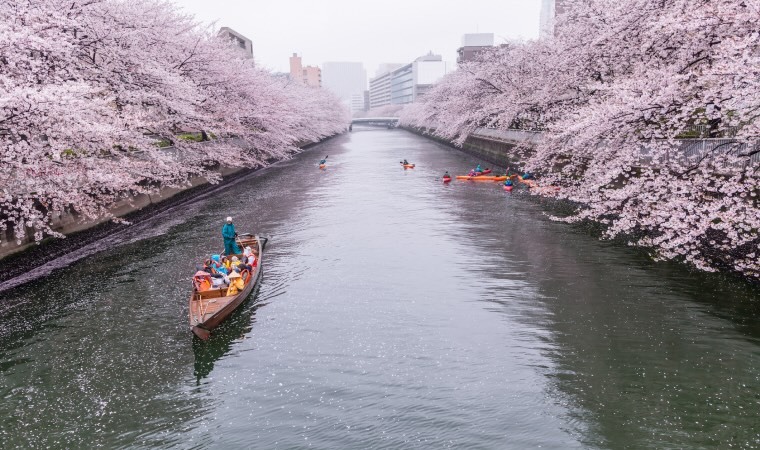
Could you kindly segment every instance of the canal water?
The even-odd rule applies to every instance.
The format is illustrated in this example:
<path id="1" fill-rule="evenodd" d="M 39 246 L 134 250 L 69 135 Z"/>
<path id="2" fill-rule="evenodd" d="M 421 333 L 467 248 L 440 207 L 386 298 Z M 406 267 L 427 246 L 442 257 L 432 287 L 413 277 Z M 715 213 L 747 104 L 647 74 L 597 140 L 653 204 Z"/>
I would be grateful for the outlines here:
<path id="1" fill-rule="evenodd" d="M 497 185 L 454 181 L 448 187 L 439 181 L 444 170 L 462 174 L 480 160 L 401 130 L 359 128 L 194 202 L 177 207 L 83 251 L 95 253 L 45 277 L 0 293 L 0 438 L 4 448 L 316 448 L 747 448 L 760 446 L 760 292 L 740 282 L 692 273 L 676 265 L 653 263 L 636 250 L 598 240 L 585 229 L 547 220 L 544 205 L 519 191 L 507 194 Z M 260 291 L 206 343 L 194 341 L 187 325 L 188 297 L 194 264 L 222 246 L 220 228 L 230 214 L 240 232 L 258 232 L 271 237 L 263 259 L 264 276 Z M 317 170 L 317 161 L 329 153 L 327 171 Z M 418 166 L 404 171 L 399 163 L 405 157 Z"/>

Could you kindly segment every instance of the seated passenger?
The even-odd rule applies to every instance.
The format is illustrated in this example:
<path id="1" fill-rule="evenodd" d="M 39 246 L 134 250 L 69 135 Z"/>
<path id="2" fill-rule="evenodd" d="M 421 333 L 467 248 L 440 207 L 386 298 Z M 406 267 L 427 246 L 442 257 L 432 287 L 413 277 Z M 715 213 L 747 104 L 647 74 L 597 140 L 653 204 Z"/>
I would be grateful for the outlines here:
<path id="1" fill-rule="evenodd" d="M 230 264 L 230 268 L 233 269 L 237 268 L 241 263 L 241 262 L 237 256 L 233 256 L 231 259 Z"/>
<path id="2" fill-rule="evenodd" d="M 229 272 L 225 266 L 222 262 L 220 255 L 216 254 L 211 256 L 211 261 L 212 265 L 211 266 L 215 271 L 215 272 L 219 274 L 225 275 Z"/>
<path id="3" fill-rule="evenodd" d="M 211 289 L 212 283 L 210 274 L 204 271 L 197 271 L 193 278 L 194 283 L 196 287 L 199 292 L 206 291 Z"/>
<path id="4" fill-rule="evenodd" d="M 237 295 L 244 288 L 244 284 L 243 280 L 241 276 L 237 271 L 233 271 L 229 276 L 230 284 L 227 290 L 227 296 Z"/>

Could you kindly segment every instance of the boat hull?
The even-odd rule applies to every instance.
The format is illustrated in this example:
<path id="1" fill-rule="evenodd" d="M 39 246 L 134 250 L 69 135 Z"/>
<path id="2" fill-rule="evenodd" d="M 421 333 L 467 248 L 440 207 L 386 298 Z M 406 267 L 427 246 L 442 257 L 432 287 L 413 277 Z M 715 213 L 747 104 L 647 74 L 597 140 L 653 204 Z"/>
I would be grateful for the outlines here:
<path id="1" fill-rule="evenodd" d="M 207 298 L 203 298 L 198 291 L 194 288 L 189 301 L 189 322 L 191 330 L 197 337 L 203 340 L 209 339 L 212 331 L 231 315 L 241 305 L 260 282 L 262 275 L 262 257 L 263 247 L 259 238 L 255 240 L 258 250 L 257 264 L 252 273 L 249 281 L 236 296 L 222 296 Z M 243 245 L 247 245 L 245 240 Z"/>

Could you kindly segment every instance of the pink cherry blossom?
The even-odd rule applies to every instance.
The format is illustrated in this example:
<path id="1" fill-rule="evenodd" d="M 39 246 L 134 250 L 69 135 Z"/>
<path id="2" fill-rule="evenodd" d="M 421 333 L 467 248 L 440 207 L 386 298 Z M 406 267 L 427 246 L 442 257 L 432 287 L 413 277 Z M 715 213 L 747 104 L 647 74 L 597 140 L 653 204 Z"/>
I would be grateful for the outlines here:
<path id="1" fill-rule="evenodd" d="M 239 54 L 232 44 L 216 37 L 215 31 L 178 12 L 172 4 L 159 0 L 17 0 L 0 3 L 0 160 L 3 176 L 0 180 L 0 230 L 12 229 L 18 241 L 31 231 L 38 241 L 47 235 L 60 236 L 50 226 L 54 216 L 68 211 L 89 219 L 109 216 L 109 208 L 116 200 L 163 187 L 186 185 L 191 177 L 201 176 L 218 182 L 217 166 L 257 167 L 290 155 L 299 143 L 314 141 L 344 130 L 349 119 L 339 100 L 325 91 L 287 82 L 259 68 Z M 204 143 L 181 138 L 182 134 L 202 131 L 213 138 Z"/>
<path id="2" fill-rule="evenodd" d="M 759 151 L 760 73 L 760 0 L 633 0 L 622 2 L 607 0 L 574 0 L 566 15 L 557 18 L 555 38 L 544 41 L 508 44 L 482 54 L 480 60 L 461 67 L 427 95 L 425 101 L 403 111 L 402 123 L 423 128 L 460 144 L 477 128 L 483 126 L 544 131 L 539 144 L 519 146 L 513 150 L 523 168 L 540 174 L 541 184 L 563 186 L 559 191 L 539 190 L 582 205 L 566 221 L 593 220 L 607 225 L 605 238 L 626 238 L 630 244 L 654 248 L 658 259 L 679 259 L 705 271 L 729 270 L 760 279 L 760 207 L 757 196 L 760 177 Z M 713 141 L 683 140 L 696 128 Z"/>

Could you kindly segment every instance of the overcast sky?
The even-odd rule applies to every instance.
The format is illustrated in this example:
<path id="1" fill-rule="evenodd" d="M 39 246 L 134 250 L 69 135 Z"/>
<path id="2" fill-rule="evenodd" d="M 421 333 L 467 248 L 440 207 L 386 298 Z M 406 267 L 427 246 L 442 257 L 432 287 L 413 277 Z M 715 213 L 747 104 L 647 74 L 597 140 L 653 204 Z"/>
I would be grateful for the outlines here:
<path id="1" fill-rule="evenodd" d="M 216 22 L 216 27 L 228 26 L 253 40 L 254 56 L 258 64 L 276 71 L 289 72 L 288 58 L 295 51 L 302 56 L 304 65 L 321 65 L 326 61 L 354 61 L 363 62 L 370 78 L 374 76 L 378 64 L 387 62 L 406 63 L 430 51 L 441 54 L 446 61 L 455 62 L 463 33 L 486 32 L 494 33 L 497 44 L 514 39 L 534 39 L 538 37 L 540 0 L 378 0 L 374 1 L 342 0 L 173 0 L 177 5 L 204 23 Z"/>

